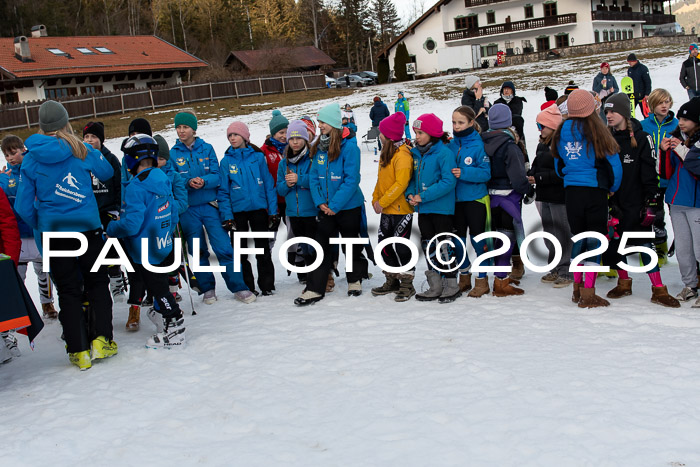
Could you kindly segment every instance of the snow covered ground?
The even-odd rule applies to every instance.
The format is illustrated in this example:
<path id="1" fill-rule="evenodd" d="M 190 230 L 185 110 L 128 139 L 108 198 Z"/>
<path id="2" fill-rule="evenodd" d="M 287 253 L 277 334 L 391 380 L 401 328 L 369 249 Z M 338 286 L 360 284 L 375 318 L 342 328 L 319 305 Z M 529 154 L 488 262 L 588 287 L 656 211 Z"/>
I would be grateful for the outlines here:
<path id="1" fill-rule="evenodd" d="M 700 315 L 687 304 L 674 311 L 649 304 L 650 284 L 644 275 L 634 274 L 634 294 L 605 309 L 581 310 L 570 302 L 571 289 L 553 289 L 539 282 L 540 274 L 528 272 L 523 279 L 524 297 L 461 299 L 448 305 L 394 302 L 391 297 L 372 298 L 368 290 L 384 278 L 377 267 L 361 298 L 347 298 L 344 279 L 321 303 L 300 310 L 291 303 L 303 288 L 279 266 L 277 270 L 277 294 L 246 306 L 234 301 L 219 279 L 217 304 L 208 307 L 195 297 L 198 315 L 193 317 L 184 289 L 188 346 L 180 351 L 154 351 L 142 346 L 152 329 L 144 313 L 140 332 L 125 333 L 127 305 L 114 306 L 114 328 L 120 354 L 82 373 L 68 364 L 57 323 L 49 322 L 37 339 L 35 351 L 21 338 L 22 357 L 0 367 L 0 397 L 7 413 L 0 427 L 3 457 L 8 465 L 83 465 L 107 462 L 112 465 L 169 465 L 306 466 L 687 466 L 700 465 Z M 534 154 L 537 136 L 535 122 L 546 84 L 562 90 L 570 78 L 588 87 L 602 60 L 611 61 L 618 80 L 623 74 L 625 53 L 488 70 L 482 75 L 493 102 L 501 80 L 512 78 L 526 100 L 525 116 L 529 147 Z M 368 131 L 371 97 L 379 93 L 390 106 L 398 89 L 410 99 L 412 120 L 423 112 L 436 112 L 450 129 L 451 110 L 459 105 L 463 75 L 362 89 L 340 102 L 353 104 L 360 135 Z M 676 78 L 684 53 L 645 60 L 646 50 L 636 53 L 650 68 L 654 84 L 666 86 L 674 95 L 676 109 L 687 99 Z M 198 133 L 222 155 L 227 145 L 224 132 L 232 118 L 201 122 Z M 362 189 L 370 197 L 378 170 L 373 151 L 363 147 Z M 250 125 L 253 142 L 262 144 L 270 115 L 267 110 L 240 117 Z M 280 109 L 289 118 L 315 113 L 327 100 Z M 661 273 L 673 294 L 682 287 L 674 259 Z M 525 207 L 528 232 L 535 230 L 539 218 L 533 205 Z M 420 262 L 416 285 L 423 286 L 425 265 Z M 603 295 L 614 283 L 603 278 L 598 285 Z M 117 154 L 120 141 L 110 139 L 106 144 Z M 36 283 L 30 272 L 29 289 L 37 297 Z M 377 215 L 370 214 L 371 232 L 376 233 Z M 162 134 L 172 143 L 176 136 L 172 129 Z"/>

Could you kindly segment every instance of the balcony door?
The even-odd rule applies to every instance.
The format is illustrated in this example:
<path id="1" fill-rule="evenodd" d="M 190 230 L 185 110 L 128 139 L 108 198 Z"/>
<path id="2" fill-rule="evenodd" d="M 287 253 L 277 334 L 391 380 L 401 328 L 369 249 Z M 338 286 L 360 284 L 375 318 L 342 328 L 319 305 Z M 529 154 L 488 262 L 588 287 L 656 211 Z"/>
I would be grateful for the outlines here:
<path id="1" fill-rule="evenodd" d="M 558 15 L 557 10 L 557 4 L 556 2 L 553 2 L 549 3 L 544 3 L 543 5 L 544 13 L 544 17 L 555 17 Z"/>

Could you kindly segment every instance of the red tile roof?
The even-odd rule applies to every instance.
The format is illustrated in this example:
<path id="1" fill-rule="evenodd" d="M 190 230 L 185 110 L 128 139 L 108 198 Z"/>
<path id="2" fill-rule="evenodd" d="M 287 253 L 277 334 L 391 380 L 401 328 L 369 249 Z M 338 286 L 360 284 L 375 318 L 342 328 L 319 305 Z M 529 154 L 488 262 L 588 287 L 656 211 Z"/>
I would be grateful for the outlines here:
<path id="1" fill-rule="evenodd" d="M 15 57 L 14 38 L 0 38 L 0 73 L 10 79 L 25 78 L 49 78 L 66 76 L 128 72 L 192 69 L 209 66 L 207 63 L 155 36 L 85 36 L 57 37 L 27 37 L 32 61 L 24 62 Z M 50 48 L 59 49 L 73 58 L 48 52 Z M 95 54 L 83 54 L 76 48 L 87 48 Z M 102 53 L 94 48 L 103 47 L 114 53 Z"/>
<path id="2" fill-rule="evenodd" d="M 299 47 L 293 47 L 253 50 L 245 50 L 231 51 L 226 61 L 227 65 L 231 63 L 234 58 L 239 60 L 249 71 L 281 70 L 297 68 L 309 68 L 335 64 L 336 62 L 322 51 L 314 46 L 301 46 Z"/>

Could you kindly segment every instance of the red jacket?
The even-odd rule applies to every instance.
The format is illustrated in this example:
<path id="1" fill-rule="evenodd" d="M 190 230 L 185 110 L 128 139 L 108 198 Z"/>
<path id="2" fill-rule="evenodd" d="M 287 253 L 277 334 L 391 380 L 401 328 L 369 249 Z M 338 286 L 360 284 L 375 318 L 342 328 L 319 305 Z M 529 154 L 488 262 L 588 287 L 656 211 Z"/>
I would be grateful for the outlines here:
<path id="1" fill-rule="evenodd" d="M 260 148 L 264 154 L 268 167 L 268 169 L 276 185 L 278 168 L 279 164 L 283 157 L 282 155 L 273 144 L 266 140 L 264 144 Z M 284 207 L 286 204 L 285 198 L 278 194 L 278 202 L 279 212 L 281 216 L 284 216 Z"/>
<path id="2" fill-rule="evenodd" d="M 18 265 L 21 248 L 21 240 L 17 222 L 12 209 L 6 196 L 3 190 L 0 187 L 0 253 L 4 253 L 12 258 L 16 265 Z"/>

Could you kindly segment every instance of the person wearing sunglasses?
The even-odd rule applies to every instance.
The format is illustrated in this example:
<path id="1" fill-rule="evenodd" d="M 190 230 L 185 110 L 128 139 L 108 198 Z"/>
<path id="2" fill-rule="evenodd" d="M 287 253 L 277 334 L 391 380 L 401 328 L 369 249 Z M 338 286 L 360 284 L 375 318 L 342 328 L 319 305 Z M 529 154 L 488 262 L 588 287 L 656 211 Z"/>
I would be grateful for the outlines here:
<path id="1" fill-rule="evenodd" d="M 491 105 L 487 97 L 483 95 L 483 89 L 482 84 L 478 76 L 474 75 L 470 75 L 465 78 L 466 88 L 463 93 L 461 104 L 472 109 L 476 115 L 476 123 L 478 123 L 481 130 L 485 132 L 489 129 L 488 112 Z"/>

